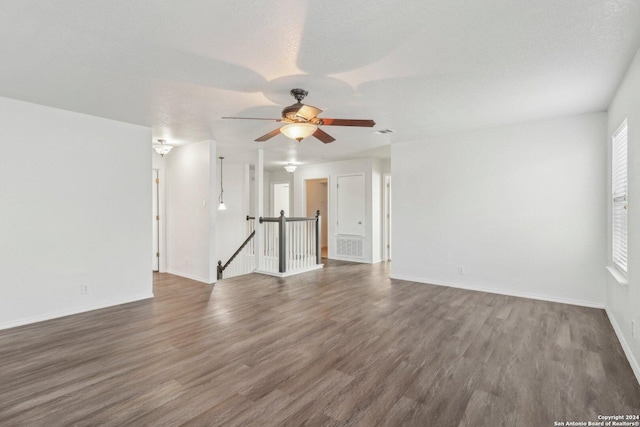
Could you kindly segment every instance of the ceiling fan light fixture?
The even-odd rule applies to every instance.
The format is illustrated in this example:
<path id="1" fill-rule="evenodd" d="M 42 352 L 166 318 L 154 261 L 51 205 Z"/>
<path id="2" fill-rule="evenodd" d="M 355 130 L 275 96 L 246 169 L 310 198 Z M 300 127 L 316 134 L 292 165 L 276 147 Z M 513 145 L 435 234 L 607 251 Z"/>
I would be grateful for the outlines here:
<path id="1" fill-rule="evenodd" d="M 313 106 L 302 104 L 302 101 L 308 92 L 302 89 L 297 88 L 291 90 L 291 94 L 297 101 L 297 103 L 286 107 L 282 110 L 281 119 L 241 117 L 221 117 L 224 119 L 237 119 L 266 120 L 286 123 L 287 124 L 255 139 L 256 142 L 264 142 L 282 133 L 287 137 L 301 142 L 305 138 L 312 136 L 326 144 L 333 142 L 335 138 L 328 134 L 318 127 L 319 125 L 332 126 L 371 127 L 375 126 L 375 121 L 362 119 L 351 119 L 319 118 L 318 115 L 323 111 Z"/>
<path id="2" fill-rule="evenodd" d="M 289 163 L 285 167 L 284 165 L 284 169 L 289 173 L 293 173 L 296 170 L 297 166 Z"/>
<path id="3" fill-rule="evenodd" d="M 284 135 L 291 139 L 297 140 L 299 142 L 303 139 L 308 137 L 314 134 L 318 127 L 309 123 L 292 123 L 282 127 L 280 130 Z"/>
<path id="4" fill-rule="evenodd" d="M 173 147 L 174 146 L 168 145 L 166 144 L 166 140 L 162 139 L 157 139 L 158 142 L 153 144 L 152 146 L 154 150 L 157 153 L 163 157 L 164 155 L 169 153 Z"/>

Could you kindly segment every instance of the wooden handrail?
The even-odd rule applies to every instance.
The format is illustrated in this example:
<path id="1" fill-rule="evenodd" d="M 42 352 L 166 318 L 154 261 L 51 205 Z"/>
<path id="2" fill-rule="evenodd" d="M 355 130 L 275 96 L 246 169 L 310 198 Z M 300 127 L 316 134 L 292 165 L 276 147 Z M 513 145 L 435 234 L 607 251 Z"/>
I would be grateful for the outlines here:
<path id="1" fill-rule="evenodd" d="M 315 217 L 309 217 L 311 218 L 303 217 L 285 217 L 285 222 L 309 221 L 317 221 L 317 216 Z M 281 211 L 281 217 L 260 217 L 259 220 L 260 223 L 267 222 L 280 222 L 280 218 L 284 215 L 284 211 Z M 255 219 L 252 217 L 246 217 L 249 219 Z M 318 210 L 317 215 L 319 215 L 319 211 Z"/>
<path id="2" fill-rule="evenodd" d="M 218 261 L 217 270 L 217 278 L 218 280 L 222 279 L 223 272 L 244 248 L 255 235 L 255 229 L 241 245 L 230 258 L 223 266 L 221 260 Z"/>

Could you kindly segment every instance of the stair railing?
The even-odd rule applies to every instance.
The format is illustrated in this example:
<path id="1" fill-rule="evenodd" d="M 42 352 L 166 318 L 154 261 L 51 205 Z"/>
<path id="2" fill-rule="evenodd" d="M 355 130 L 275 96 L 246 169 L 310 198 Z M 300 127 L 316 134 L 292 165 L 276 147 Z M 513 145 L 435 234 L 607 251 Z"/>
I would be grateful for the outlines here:
<path id="1" fill-rule="evenodd" d="M 308 218 L 300 217 L 285 217 L 282 210 L 279 217 L 261 217 L 258 222 L 265 225 L 264 231 L 263 264 L 259 269 L 268 272 L 277 272 L 281 274 L 313 269 L 322 264 L 321 259 L 321 220 L 320 211 L 318 210 L 315 217 Z"/>
<path id="2" fill-rule="evenodd" d="M 229 267 L 234 260 L 252 240 L 255 235 L 255 231 L 254 227 L 250 227 L 253 229 L 249 235 L 234 253 L 224 265 L 223 265 L 221 260 L 218 261 L 217 268 L 217 279 L 220 280 L 223 278 L 223 274 L 225 270 Z M 246 218 L 247 221 L 254 220 L 256 218 L 247 215 Z M 252 249 L 248 255 L 252 257 L 254 254 Z"/>

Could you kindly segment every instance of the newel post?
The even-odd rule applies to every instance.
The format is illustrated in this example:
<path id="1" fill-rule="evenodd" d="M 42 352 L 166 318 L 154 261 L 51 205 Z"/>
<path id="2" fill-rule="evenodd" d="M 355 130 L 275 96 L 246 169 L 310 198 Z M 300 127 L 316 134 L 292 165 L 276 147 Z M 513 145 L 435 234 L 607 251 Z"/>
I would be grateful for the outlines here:
<path id="1" fill-rule="evenodd" d="M 217 266 L 217 280 L 221 280 L 223 275 L 223 269 L 222 262 L 223 261 L 219 260 Z"/>
<path id="2" fill-rule="evenodd" d="M 321 243 L 322 245 L 321 236 L 321 219 L 320 210 L 317 210 L 316 215 L 316 225 L 315 229 L 316 247 L 316 264 L 321 264 Z"/>
<path id="3" fill-rule="evenodd" d="M 278 224 L 279 232 L 279 273 L 286 273 L 286 219 L 284 215 L 284 210 L 281 210 Z"/>

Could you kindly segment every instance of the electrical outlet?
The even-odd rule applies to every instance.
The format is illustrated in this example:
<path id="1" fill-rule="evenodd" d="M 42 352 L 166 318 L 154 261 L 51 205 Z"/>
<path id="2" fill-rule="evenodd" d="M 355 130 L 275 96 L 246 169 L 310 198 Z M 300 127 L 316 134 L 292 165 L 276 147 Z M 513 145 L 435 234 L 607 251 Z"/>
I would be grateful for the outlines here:
<path id="1" fill-rule="evenodd" d="M 458 266 L 458 273 L 459 275 L 463 275 L 465 274 L 465 270 L 463 266 Z"/>
<path id="2" fill-rule="evenodd" d="M 80 287 L 80 294 L 83 295 L 87 295 L 89 293 L 89 289 L 87 284 L 81 284 Z"/>

